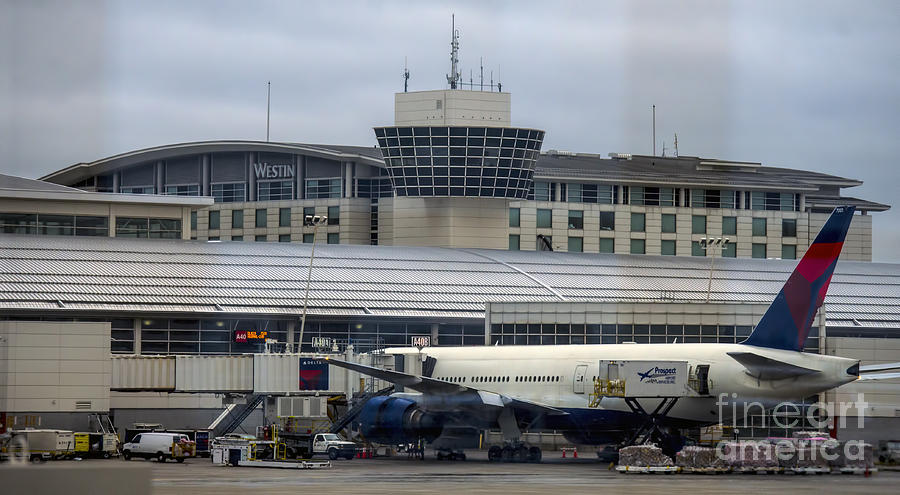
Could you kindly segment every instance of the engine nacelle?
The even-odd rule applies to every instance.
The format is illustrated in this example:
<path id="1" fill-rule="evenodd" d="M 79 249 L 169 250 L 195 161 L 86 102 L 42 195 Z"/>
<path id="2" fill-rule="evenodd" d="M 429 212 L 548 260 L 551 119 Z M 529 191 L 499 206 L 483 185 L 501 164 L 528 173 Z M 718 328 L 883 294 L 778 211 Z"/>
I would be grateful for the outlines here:
<path id="1" fill-rule="evenodd" d="M 414 401 L 402 398 L 390 397 L 374 397 L 365 404 L 358 419 L 361 425 L 361 432 L 367 440 L 378 443 L 389 444 L 412 443 L 422 438 L 430 442 L 439 436 L 443 430 L 443 425 L 440 417 L 434 414 L 426 412 L 419 408 Z"/>

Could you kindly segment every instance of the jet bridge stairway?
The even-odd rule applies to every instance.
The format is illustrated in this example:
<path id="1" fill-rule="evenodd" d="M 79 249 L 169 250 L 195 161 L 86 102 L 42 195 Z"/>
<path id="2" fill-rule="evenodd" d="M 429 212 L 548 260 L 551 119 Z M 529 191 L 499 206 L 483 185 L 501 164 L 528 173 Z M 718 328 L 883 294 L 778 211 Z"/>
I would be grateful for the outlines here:
<path id="1" fill-rule="evenodd" d="M 261 404 L 265 397 L 263 394 L 252 394 L 247 396 L 247 401 L 243 404 L 231 404 L 210 424 L 208 428 L 211 432 L 210 437 L 214 438 L 225 435 L 232 432 L 242 424 L 245 419 Z"/>
<path id="2" fill-rule="evenodd" d="M 330 433 L 338 433 L 348 426 L 361 412 L 369 400 L 375 397 L 388 395 L 394 391 L 394 386 L 389 386 L 380 390 L 372 392 L 364 393 L 357 398 L 355 405 L 350 408 L 339 418 L 333 423 L 330 429 Z"/>

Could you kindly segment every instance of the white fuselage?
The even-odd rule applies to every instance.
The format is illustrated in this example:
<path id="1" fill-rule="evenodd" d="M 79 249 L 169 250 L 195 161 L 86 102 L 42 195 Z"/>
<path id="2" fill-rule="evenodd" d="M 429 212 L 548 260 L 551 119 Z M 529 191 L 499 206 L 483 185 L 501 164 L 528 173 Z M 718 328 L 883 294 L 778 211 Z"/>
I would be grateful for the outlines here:
<path id="1" fill-rule="evenodd" d="M 721 400 L 739 404 L 756 403 L 769 407 L 781 402 L 796 401 L 855 380 L 856 376 L 846 371 L 858 361 L 838 357 L 734 344 L 603 344 L 599 345 L 507 346 L 424 348 L 421 352 L 414 348 L 386 349 L 385 354 L 404 354 L 408 362 L 425 355 L 437 359 L 431 377 L 561 409 L 588 409 L 594 378 L 600 375 L 600 360 L 687 361 L 690 366 L 709 365 L 709 394 L 705 397 L 686 397 L 681 399 L 668 416 L 685 420 L 711 423 L 720 421 L 717 415 L 724 413 L 717 402 Z M 819 372 L 797 377 L 778 380 L 759 380 L 749 374 L 743 365 L 726 353 L 730 352 L 750 352 L 767 358 Z M 629 411 L 622 399 L 607 397 L 602 400 L 598 409 Z M 652 409 L 661 399 L 647 399 L 644 409 Z M 578 378 L 584 372 L 583 380 Z"/>

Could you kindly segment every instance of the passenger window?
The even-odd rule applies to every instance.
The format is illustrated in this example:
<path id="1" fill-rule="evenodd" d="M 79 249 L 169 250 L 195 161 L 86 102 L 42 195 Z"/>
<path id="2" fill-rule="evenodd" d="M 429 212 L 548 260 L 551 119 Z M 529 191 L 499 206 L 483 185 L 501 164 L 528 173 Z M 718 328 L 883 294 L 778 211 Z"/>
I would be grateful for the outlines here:
<path id="1" fill-rule="evenodd" d="M 141 437 L 141 435 L 139 434 L 132 439 L 132 443 L 140 443 Z"/>

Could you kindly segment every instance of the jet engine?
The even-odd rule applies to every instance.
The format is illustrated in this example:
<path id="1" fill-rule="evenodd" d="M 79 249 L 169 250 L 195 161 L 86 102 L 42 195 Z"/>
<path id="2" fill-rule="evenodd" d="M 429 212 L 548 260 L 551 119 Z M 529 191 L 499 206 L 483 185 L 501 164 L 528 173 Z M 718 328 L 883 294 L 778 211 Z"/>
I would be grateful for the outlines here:
<path id="1" fill-rule="evenodd" d="M 376 443 L 391 444 L 410 443 L 422 438 L 430 442 L 439 436 L 443 430 L 443 423 L 438 415 L 426 412 L 419 408 L 414 401 L 402 398 L 381 396 L 370 399 L 363 407 L 358 419 L 361 426 L 361 431 L 365 438 Z"/>

